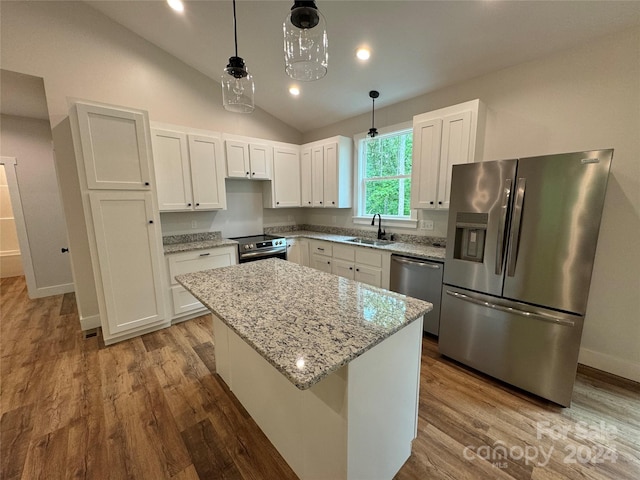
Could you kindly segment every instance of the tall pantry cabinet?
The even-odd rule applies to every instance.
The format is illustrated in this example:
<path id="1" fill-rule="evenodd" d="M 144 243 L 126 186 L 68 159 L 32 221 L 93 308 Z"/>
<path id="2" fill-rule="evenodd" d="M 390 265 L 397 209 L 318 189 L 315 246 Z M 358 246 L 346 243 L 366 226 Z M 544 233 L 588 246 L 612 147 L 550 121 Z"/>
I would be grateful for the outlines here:
<path id="1" fill-rule="evenodd" d="M 101 325 L 105 343 L 109 344 L 162 327 L 169 323 L 165 310 L 162 268 L 162 244 L 158 208 L 155 191 L 149 119 L 146 112 L 127 108 L 78 103 L 71 108 L 70 119 L 79 181 Z"/>

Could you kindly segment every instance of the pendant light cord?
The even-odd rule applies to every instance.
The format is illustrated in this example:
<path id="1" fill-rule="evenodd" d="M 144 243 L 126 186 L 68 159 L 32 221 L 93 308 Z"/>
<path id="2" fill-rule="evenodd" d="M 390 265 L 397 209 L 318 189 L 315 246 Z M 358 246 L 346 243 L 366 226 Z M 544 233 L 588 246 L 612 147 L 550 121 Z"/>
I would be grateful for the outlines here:
<path id="1" fill-rule="evenodd" d="M 235 56 L 238 57 L 238 46 L 237 37 L 236 16 L 236 2 L 237 1 L 233 0 L 233 18 L 234 32 L 235 52 Z"/>
<path id="2" fill-rule="evenodd" d="M 375 98 L 372 97 L 372 129 L 376 128 L 375 127 Z"/>

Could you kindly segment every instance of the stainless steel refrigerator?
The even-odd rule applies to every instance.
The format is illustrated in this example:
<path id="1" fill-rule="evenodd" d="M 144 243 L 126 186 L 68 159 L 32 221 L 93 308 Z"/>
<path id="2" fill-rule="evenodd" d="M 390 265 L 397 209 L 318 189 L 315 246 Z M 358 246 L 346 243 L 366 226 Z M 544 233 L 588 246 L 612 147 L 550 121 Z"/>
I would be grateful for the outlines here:
<path id="1" fill-rule="evenodd" d="M 453 167 L 443 292 L 442 296 L 439 347 L 441 353 L 485 373 L 564 406 L 570 405 L 597 241 L 613 150 L 593 151 L 459 165 Z"/>

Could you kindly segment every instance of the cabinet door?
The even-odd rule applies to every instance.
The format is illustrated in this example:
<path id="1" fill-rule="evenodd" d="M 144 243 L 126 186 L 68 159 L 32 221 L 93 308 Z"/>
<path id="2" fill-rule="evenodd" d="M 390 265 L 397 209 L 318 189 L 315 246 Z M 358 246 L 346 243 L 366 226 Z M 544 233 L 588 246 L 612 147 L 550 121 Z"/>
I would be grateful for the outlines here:
<path id="1" fill-rule="evenodd" d="M 156 189 L 160 211 L 169 211 L 192 210 L 191 174 L 188 156 L 186 135 L 182 133 L 156 129 L 152 129 L 154 167 L 157 187 Z"/>
<path id="2" fill-rule="evenodd" d="M 372 286 L 381 287 L 382 283 L 382 271 L 381 269 L 355 264 L 355 280 Z"/>
<path id="3" fill-rule="evenodd" d="M 442 141 L 438 179 L 438 188 L 436 208 L 449 209 L 449 204 L 452 170 L 452 166 L 456 164 L 467 163 L 471 161 L 470 156 L 471 128 L 472 114 L 469 110 L 458 114 L 448 116 L 443 119 L 442 132 Z"/>
<path id="4" fill-rule="evenodd" d="M 222 157 L 221 143 L 218 138 L 205 136 L 189 135 L 189 150 L 192 174 L 193 196 L 195 210 L 226 209 L 226 191 L 224 177 L 224 168 Z"/>
<path id="5" fill-rule="evenodd" d="M 249 161 L 249 147 L 248 143 L 234 140 L 226 140 L 225 143 L 226 153 L 227 175 L 230 178 L 249 178 L 250 174 Z"/>
<path id="6" fill-rule="evenodd" d="M 432 119 L 415 124 L 413 130 L 413 154 L 412 173 L 411 208 L 430 209 L 436 209 L 438 171 L 440 159 L 442 131 L 442 119 Z"/>
<path id="7" fill-rule="evenodd" d="M 287 239 L 287 260 L 297 264 L 302 265 L 302 258 L 300 244 L 296 239 Z"/>
<path id="8" fill-rule="evenodd" d="M 338 260 L 334 258 L 332 265 L 332 273 L 351 280 L 355 279 L 354 263 L 342 260 Z"/>
<path id="9" fill-rule="evenodd" d="M 300 165 L 299 150 L 294 148 L 280 147 L 276 147 L 274 150 L 273 162 L 274 166 L 273 173 L 273 187 L 276 207 L 300 207 Z"/>
<path id="10" fill-rule="evenodd" d="M 96 239 L 99 277 L 96 282 L 101 283 L 104 296 L 104 306 L 101 310 L 102 324 L 108 326 L 108 334 L 112 335 L 159 323 L 165 319 L 163 294 L 161 288 L 161 257 L 158 238 L 159 223 L 155 222 L 151 192 L 90 192 L 89 197 Z"/>
<path id="11" fill-rule="evenodd" d="M 78 103 L 76 109 L 88 189 L 149 190 L 151 181 L 150 168 L 152 160 L 152 151 L 149 138 L 150 132 L 146 116 L 141 112 L 102 107 Z"/>
<path id="12" fill-rule="evenodd" d="M 324 193 L 324 207 L 336 207 L 338 203 L 337 194 L 338 196 L 338 147 L 337 143 L 331 143 L 324 146 L 324 175 L 323 179 Z"/>
<path id="13" fill-rule="evenodd" d="M 332 261 L 331 257 L 328 257 L 324 255 L 314 254 L 311 255 L 311 267 L 328 273 L 332 273 Z"/>
<path id="14" fill-rule="evenodd" d="M 252 143 L 249 145 L 250 173 L 250 178 L 255 179 L 272 179 L 271 169 L 272 149 L 269 145 Z"/>
<path id="15" fill-rule="evenodd" d="M 301 204 L 304 208 L 305 206 L 312 207 L 312 172 L 311 149 L 307 148 L 302 150 L 301 156 L 300 171 Z"/>
<path id="16" fill-rule="evenodd" d="M 317 146 L 312 148 L 311 153 L 312 181 L 312 207 L 324 207 L 324 150 L 323 146 Z"/>

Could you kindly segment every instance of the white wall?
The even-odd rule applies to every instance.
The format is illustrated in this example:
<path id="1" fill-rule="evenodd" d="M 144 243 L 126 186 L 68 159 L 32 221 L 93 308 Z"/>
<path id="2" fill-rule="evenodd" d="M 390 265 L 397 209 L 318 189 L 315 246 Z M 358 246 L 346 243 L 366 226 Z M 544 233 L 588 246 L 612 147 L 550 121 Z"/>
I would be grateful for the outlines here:
<path id="1" fill-rule="evenodd" d="M 640 252 L 636 247 L 640 232 L 640 28 L 634 28 L 573 49 L 490 74 L 379 110 L 376 114 L 377 128 L 407 121 L 414 115 L 476 98 L 482 99 L 488 107 L 484 153 L 485 160 L 604 148 L 615 149 L 604 210 L 584 330 L 580 361 L 585 364 L 640 381 Z M 366 114 L 304 135 L 305 142 L 340 134 L 352 135 L 369 129 L 370 116 Z M 348 223 L 350 212 L 338 214 L 338 222 Z M 322 214 L 313 213 L 312 218 L 322 220 Z M 436 227 L 447 220 L 435 218 Z M 421 213 L 426 219 L 432 215 L 425 211 Z M 324 215 L 327 225 L 331 217 Z"/>
<path id="2" fill-rule="evenodd" d="M 35 283 L 34 289 L 28 281 L 30 297 L 39 297 L 74 291 L 69 256 L 61 252 L 61 248 L 68 246 L 64 216 L 60 199 L 54 163 L 52 144 L 52 135 L 49 121 L 30 118 L 2 115 L 0 133 L 0 151 L 3 156 L 15 157 L 17 162 L 15 167 L 27 237 Z"/>

